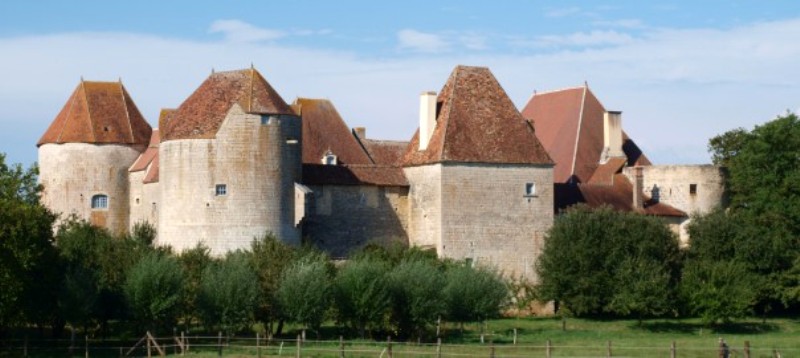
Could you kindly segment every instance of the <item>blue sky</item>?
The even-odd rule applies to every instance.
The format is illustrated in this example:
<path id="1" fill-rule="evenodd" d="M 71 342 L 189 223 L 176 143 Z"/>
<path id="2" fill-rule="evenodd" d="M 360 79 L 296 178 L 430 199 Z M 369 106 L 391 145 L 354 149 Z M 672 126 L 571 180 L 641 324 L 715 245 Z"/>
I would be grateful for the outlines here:
<path id="1" fill-rule="evenodd" d="M 459 64 L 488 66 L 520 109 L 533 92 L 581 85 L 585 80 L 607 108 L 623 111 L 623 126 L 656 164 L 708 162 L 707 138 L 736 127 L 751 128 L 789 110 L 800 110 L 800 1 L 651 1 L 584 2 L 578 1 L 406 1 L 390 2 L 368 1 L 5 1 L 0 4 L 0 67 L 4 74 L 0 84 L 0 152 L 7 152 L 9 161 L 29 164 L 36 160 L 35 144 L 80 80 L 116 80 L 120 77 L 145 117 L 154 124 L 160 107 L 177 107 L 211 71 L 249 67 L 252 62 L 289 103 L 297 96 L 331 98 L 349 126 L 366 126 L 368 137 L 408 140 L 417 126 L 417 95 L 422 91 L 440 89 L 453 67 Z"/>

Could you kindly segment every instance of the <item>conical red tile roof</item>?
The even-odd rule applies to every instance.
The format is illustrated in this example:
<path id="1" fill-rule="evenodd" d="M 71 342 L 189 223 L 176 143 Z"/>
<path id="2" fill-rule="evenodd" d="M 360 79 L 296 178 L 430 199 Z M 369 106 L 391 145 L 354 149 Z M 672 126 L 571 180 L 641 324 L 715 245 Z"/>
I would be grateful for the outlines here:
<path id="1" fill-rule="evenodd" d="M 292 110 L 256 69 L 250 69 L 213 73 L 202 83 L 200 87 L 181 104 L 166 123 L 165 128 L 161 128 L 162 141 L 177 139 L 213 138 L 216 134 L 225 118 L 227 113 L 234 104 L 238 104 L 246 113 L 269 114 L 295 114 Z"/>
<path id="2" fill-rule="evenodd" d="M 147 144 L 151 137 L 152 128 L 143 117 L 128 93 L 120 82 L 99 82 L 81 81 L 66 103 L 37 144 L 37 146 L 50 143 L 85 143 L 108 144 Z"/>

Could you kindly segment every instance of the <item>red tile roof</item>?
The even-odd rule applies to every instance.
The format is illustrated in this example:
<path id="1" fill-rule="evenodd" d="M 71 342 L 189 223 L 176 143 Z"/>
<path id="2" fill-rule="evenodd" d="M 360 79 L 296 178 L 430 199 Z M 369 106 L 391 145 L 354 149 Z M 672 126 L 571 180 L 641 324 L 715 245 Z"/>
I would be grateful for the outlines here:
<path id="1" fill-rule="evenodd" d="M 533 127 L 521 115 L 488 68 L 478 67 L 457 66 L 438 96 L 437 105 L 440 109 L 437 114 L 437 122 L 426 151 L 419 151 L 419 133 L 415 134 L 402 159 L 403 166 L 411 166 L 443 162 L 513 163 L 518 164 L 553 164 L 544 148 L 534 134 Z"/>
<path id="2" fill-rule="evenodd" d="M 141 154 L 139 156 L 132 166 L 130 167 L 129 172 L 135 172 L 145 170 L 150 164 L 158 155 L 158 147 L 160 142 L 159 133 L 159 129 L 153 129 L 152 134 L 148 148 Z"/>
<path id="3" fill-rule="evenodd" d="M 587 86 L 534 94 L 522 111 L 523 116 L 533 121 L 537 136 L 555 162 L 554 179 L 555 183 L 563 183 L 573 180 L 584 183 L 590 180 L 598 166 L 603 147 L 603 119 L 605 108 Z M 650 165 L 649 161 L 631 139 L 623 132 L 623 150 L 627 157 L 628 165 Z"/>
<path id="4" fill-rule="evenodd" d="M 156 155 L 153 160 L 150 167 L 143 180 L 144 184 L 159 182 L 159 157 L 160 156 Z"/>
<path id="5" fill-rule="evenodd" d="M 218 72 L 214 73 L 207 78 L 196 91 L 185 100 L 168 120 L 162 131 L 162 140 L 205 138 L 213 138 L 216 134 L 230 109 L 236 103 L 247 113 L 266 114 L 295 114 L 292 110 L 256 69 L 247 69 L 238 71 Z"/>
<path id="6" fill-rule="evenodd" d="M 323 157 L 329 150 L 336 156 L 339 164 L 372 164 L 372 162 L 364 149 L 360 145 L 330 101 L 325 99 L 319 99 L 297 98 L 292 106 L 296 113 L 302 117 L 302 143 L 303 163 L 314 164 L 320 164 Z"/>
<path id="7" fill-rule="evenodd" d="M 357 137 L 374 163 L 380 165 L 399 165 L 399 162 L 409 145 L 409 142 L 405 141 L 376 140 Z"/>
<path id="8" fill-rule="evenodd" d="M 402 168 L 394 166 L 370 165 L 327 165 L 303 163 L 303 184 L 308 185 L 366 185 L 389 186 L 409 186 L 408 182 L 403 172 Z"/>
<path id="9" fill-rule="evenodd" d="M 571 184 L 555 183 L 555 194 L 556 212 L 578 203 L 585 203 L 591 207 L 609 206 L 620 211 L 635 211 L 633 204 L 633 185 L 623 173 L 614 174 L 611 185 L 595 184 Z M 669 205 L 657 202 L 645 196 L 644 209 L 639 212 L 648 215 L 674 217 L 688 217 L 686 213 Z"/>
<path id="10" fill-rule="evenodd" d="M 120 82 L 99 82 L 81 81 L 66 103 L 37 144 L 37 146 L 49 143 L 137 144 L 146 144 L 150 138 L 152 129 L 141 114 L 128 93 Z"/>

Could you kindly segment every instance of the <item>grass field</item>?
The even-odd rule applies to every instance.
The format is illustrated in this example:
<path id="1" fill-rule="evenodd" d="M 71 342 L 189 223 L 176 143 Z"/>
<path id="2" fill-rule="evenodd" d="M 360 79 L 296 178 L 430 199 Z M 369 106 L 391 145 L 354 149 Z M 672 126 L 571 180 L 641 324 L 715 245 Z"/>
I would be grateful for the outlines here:
<path id="1" fill-rule="evenodd" d="M 635 320 L 597 320 L 567 319 L 565 331 L 559 318 L 533 318 L 515 319 L 489 320 L 486 325 L 486 334 L 482 344 L 479 324 L 467 325 L 463 333 L 452 325 L 446 325 L 440 353 L 442 357 L 513 357 L 547 357 L 549 343 L 550 357 L 608 357 L 610 341 L 611 357 L 670 357 L 673 341 L 675 345 L 675 357 L 719 357 L 718 338 L 724 338 L 731 350 L 731 357 L 744 357 L 744 343 L 749 340 L 751 357 L 773 357 L 776 350 L 783 357 L 800 357 L 800 319 L 745 320 L 733 325 L 713 329 L 705 328 L 697 320 L 644 320 L 641 325 Z M 301 348 L 301 357 L 341 357 L 341 346 L 334 328 L 325 328 L 322 341 L 311 340 L 316 336 L 310 333 Z M 344 344 L 345 357 L 389 357 L 386 336 L 370 340 L 345 339 Z M 287 334 L 270 342 L 267 348 L 263 339 L 257 343 L 262 357 L 295 357 L 297 352 L 295 336 L 298 332 L 289 327 Z M 392 357 L 436 357 L 439 349 L 434 341 L 420 344 L 416 342 L 391 342 Z M 256 337 L 233 337 L 223 346 L 222 357 L 258 357 Z M 214 357 L 219 355 L 216 336 L 190 338 L 190 349 L 186 356 L 199 357 Z M 116 357 L 122 344 L 107 342 L 104 347 L 98 342 L 90 341 L 89 356 Z M 37 343 L 30 341 L 29 356 L 68 356 L 66 349 L 48 350 L 34 348 Z M 73 352 L 73 356 L 85 356 L 84 345 L 80 344 Z M 3 356 L 21 356 L 22 351 L 5 349 Z M 171 343 L 161 342 L 171 356 L 176 349 Z M 147 354 L 143 348 L 132 352 L 133 357 Z M 514 329 L 517 329 L 517 345 L 514 344 Z"/>

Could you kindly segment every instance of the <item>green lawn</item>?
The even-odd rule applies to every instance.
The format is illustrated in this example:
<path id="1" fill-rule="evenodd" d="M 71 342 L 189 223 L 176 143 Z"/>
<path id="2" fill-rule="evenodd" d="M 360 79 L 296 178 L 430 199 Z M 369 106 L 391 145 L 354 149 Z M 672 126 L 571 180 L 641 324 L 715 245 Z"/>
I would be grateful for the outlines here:
<path id="1" fill-rule="evenodd" d="M 731 357 L 743 357 L 744 342 L 749 340 L 751 357 L 773 357 L 773 349 L 777 349 L 784 357 L 800 357 L 800 319 L 747 320 L 714 330 L 704 327 L 696 320 L 645 320 L 641 326 L 634 320 L 599 320 L 567 319 L 566 330 L 562 330 L 562 320 L 554 318 L 509 319 L 487 321 L 486 335 L 481 345 L 479 324 L 466 325 L 463 335 L 456 325 L 445 325 L 441 357 L 490 357 L 493 349 L 496 357 L 546 357 L 546 346 L 549 339 L 551 357 L 606 357 L 610 341 L 612 357 L 670 357 L 670 347 L 674 341 L 676 357 L 718 357 L 718 338 L 723 337 L 732 350 Z M 309 334 L 301 349 L 302 357 L 340 357 L 340 348 L 336 329 L 328 327 L 323 332 L 323 341 L 313 341 L 314 334 Z M 386 338 L 369 340 L 346 339 L 344 354 L 348 357 L 388 357 Z M 289 327 L 288 333 L 279 340 L 273 340 L 267 348 L 263 340 L 259 341 L 262 357 L 295 357 L 297 347 L 293 337 L 298 333 Z M 419 344 L 415 342 L 392 342 L 393 357 L 437 357 L 436 342 Z M 234 337 L 222 350 L 223 357 L 257 357 L 255 337 Z M 216 345 L 217 339 L 213 337 L 190 339 L 190 351 L 185 355 L 196 357 L 214 357 L 219 354 Z M 98 343 L 90 342 L 90 356 L 119 357 L 119 348 L 112 343 L 104 348 Z M 30 348 L 30 356 L 67 356 L 66 350 L 48 351 Z M 73 351 L 74 356 L 85 356 L 82 344 Z M 2 356 L 21 356 L 21 350 L 10 352 L 6 350 Z M 513 344 L 513 331 L 517 329 L 517 345 Z M 145 355 L 145 350 L 140 348 L 133 355 Z M 171 355 L 175 348 L 167 347 Z"/>

